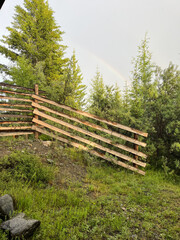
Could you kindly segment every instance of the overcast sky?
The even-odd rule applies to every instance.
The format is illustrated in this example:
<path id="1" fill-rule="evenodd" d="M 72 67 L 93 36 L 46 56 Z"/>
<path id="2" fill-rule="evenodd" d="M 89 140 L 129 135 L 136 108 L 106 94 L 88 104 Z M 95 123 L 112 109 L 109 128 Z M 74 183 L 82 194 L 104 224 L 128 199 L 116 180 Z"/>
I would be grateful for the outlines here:
<path id="1" fill-rule="evenodd" d="M 146 32 L 150 38 L 150 50 L 152 54 L 153 63 L 154 62 L 163 68 L 167 67 L 170 61 L 178 65 L 180 61 L 180 0 L 49 0 L 49 6 L 53 9 L 55 19 L 57 23 L 65 33 L 63 37 L 63 44 L 68 45 L 67 56 L 71 56 L 73 49 L 75 49 L 77 58 L 83 75 L 85 84 L 90 85 L 91 80 L 95 75 L 97 65 L 103 77 L 105 84 L 112 84 L 117 83 L 122 90 L 126 80 L 130 83 L 130 73 L 132 69 L 132 58 L 137 56 L 137 52 L 138 46 L 144 37 Z M 14 7 L 16 4 L 23 6 L 23 0 L 6 0 L 0 12 L 0 39 L 3 34 L 7 34 L 6 27 L 10 26 L 14 12 Z"/>

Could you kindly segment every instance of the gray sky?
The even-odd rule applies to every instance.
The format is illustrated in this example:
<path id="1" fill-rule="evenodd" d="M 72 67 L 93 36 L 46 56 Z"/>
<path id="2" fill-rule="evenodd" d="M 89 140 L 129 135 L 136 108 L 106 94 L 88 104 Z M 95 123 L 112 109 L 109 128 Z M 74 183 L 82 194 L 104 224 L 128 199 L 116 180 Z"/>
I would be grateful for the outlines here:
<path id="1" fill-rule="evenodd" d="M 91 80 L 95 75 L 97 65 L 103 77 L 105 84 L 112 84 L 117 83 L 122 89 L 125 84 L 125 80 L 130 81 L 130 72 L 133 68 L 131 63 L 133 57 L 137 56 L 138 45 L 144 37 L 146 32 L 150 38 L 150 50 L 152 54 L 153 63 L 154 62 L 163 68 L 167 67 L 170 61 L 178 65 L 180 61 L 180 33 L 179 29 L 180 23 L 180 0 L 58 0 L 49 0 L 49 4 L 55 13 L 54 16 L 57 23 L 65 33 L 63 37 L 63 44 L 68 45 L 67 55 L 70 57 L 74 48 L 83 75 L 85 84 L 90 85 Z M 23 0 L 6 0 L 0 12 L 0 39 L 3 34 L 7 34 L 6 27 L 10 25 L 14 12 L 14 7 L 16 4 L 23 6 Z"/>

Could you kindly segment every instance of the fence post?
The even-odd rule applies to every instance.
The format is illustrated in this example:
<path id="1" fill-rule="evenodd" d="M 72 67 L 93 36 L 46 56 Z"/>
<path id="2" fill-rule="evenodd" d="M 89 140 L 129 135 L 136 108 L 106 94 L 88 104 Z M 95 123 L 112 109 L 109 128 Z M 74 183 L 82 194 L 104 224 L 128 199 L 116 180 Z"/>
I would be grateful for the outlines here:
<path id="1" fill-rule="evenodd" d="M 134 139 L 137 140 L 138 140 L 138 134 L 135 133 L 134 135 Z M 134 148 L 137 152 L 138 150 L 138 145 L 136 144 L 134 144 Z M 136 155 L 134 155 L 135 160 L 138 160 L 138 156 Z M 138 165 L 134 164 L 133 163 L 134 167 L 138 168 Z"/>
<path id="2" fill-rule="evenodd" d="M 35 90 L 34 88 L 35 92 L 35 95 L 39 95 L 39 91 L 38 84 L 35 84 Z M 38 139 L 39 138 L 39 134 L 36 130 L 35 132 L 35 139 Z M 37 115 L 33 116 L 37 119 L 38 119 L 38 116 Z M 38 103 L 38 100 L 35 99 L 35 103 Z M 36 126 L 38 125 L 36 124 L 35 124 Z M 36 109 L 36 108 L 35 107 L 35 109 Z"/>

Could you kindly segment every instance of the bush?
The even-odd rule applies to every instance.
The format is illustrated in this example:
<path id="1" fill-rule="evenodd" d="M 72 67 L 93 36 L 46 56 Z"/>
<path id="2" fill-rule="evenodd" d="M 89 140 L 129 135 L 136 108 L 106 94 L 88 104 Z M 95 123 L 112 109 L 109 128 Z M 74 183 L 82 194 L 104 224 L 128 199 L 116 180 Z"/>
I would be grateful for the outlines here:
<path id="1" fill-rule="evenodd" d="M 43 166 L 43 165 L 38 157 L 32 154 L 30 154 L 26 151 L 16 151 L 11 154 L 11 155 L 3 157 L 0 161 L 0 172 L 2 172 L 6 169 L 6 175 L 11 176 L 16 179 L 22 179 L 25 181 L 30 181 L 33 183 L 47 183 L 53 178 L 53 174 L 51 169 L 49 168 L 51 167 Z"/>

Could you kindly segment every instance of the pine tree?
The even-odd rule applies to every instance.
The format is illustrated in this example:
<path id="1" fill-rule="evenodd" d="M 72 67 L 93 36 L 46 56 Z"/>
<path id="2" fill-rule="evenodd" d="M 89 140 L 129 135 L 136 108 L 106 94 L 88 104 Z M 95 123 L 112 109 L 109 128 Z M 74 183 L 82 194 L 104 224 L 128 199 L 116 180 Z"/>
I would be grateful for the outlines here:
<path id="1" fill-rule="evenodd" d="M 15 7 L 16 12 L 12 26 L 7 28 L 9 32 L 9 36 L 3 36 L 2 43 L 4 44 L 0 46 L 0 52 L 14 64 L 12 68 L 1 64 L 0 67 L 1 71 L 11 76 L 13 83 L 19 84 L 23 86 L 33 86 L 34 83 L 39 83 L 42 88 L 49 90 L 51 89 L 50 85 L 55 81 L 62 85 L 62 78 L 63 70 L 66 60 L 64 57 L 64 51 L 66 47 L 61 44 L 63 32 L 59 30 L 59 28 L 56 24 L 53 16 L 53 12 L 49 6 L 47 1 L 43 0 L 24 0 L 24 9 L 20 5 Z M 27 76 L 27 79 L 23 78 Z"/>

